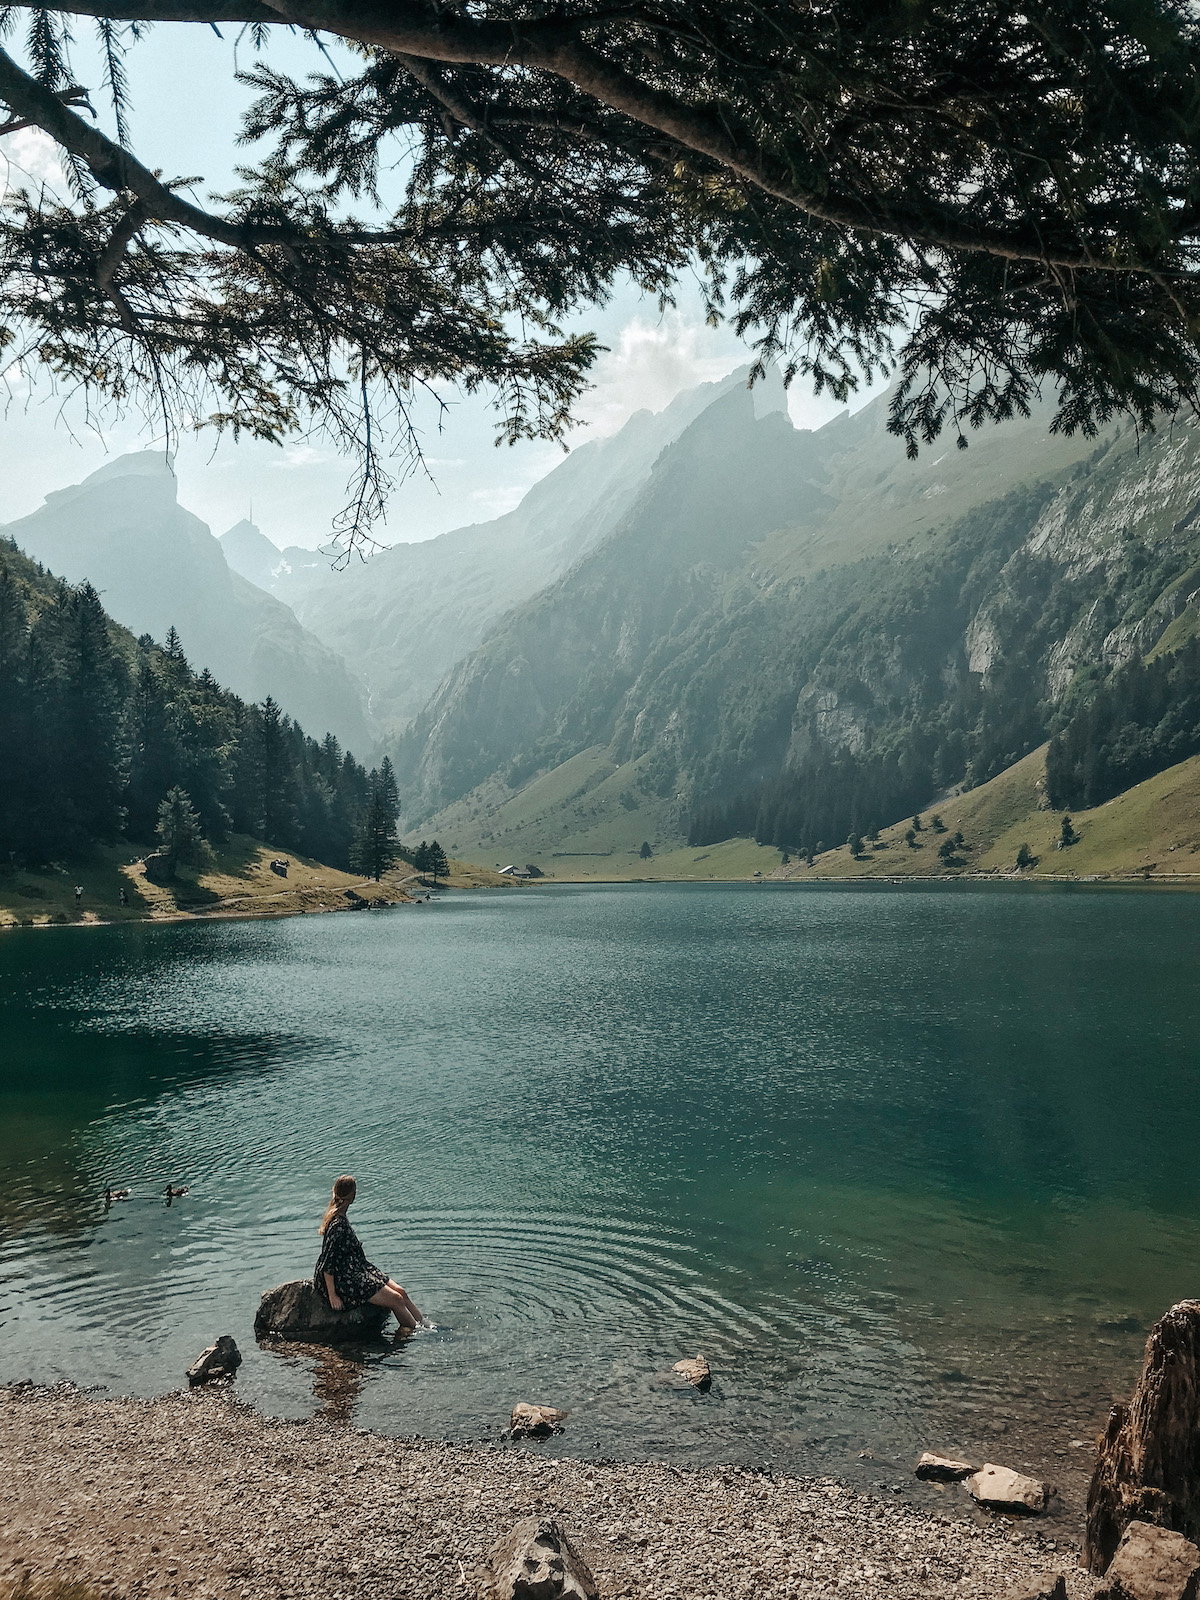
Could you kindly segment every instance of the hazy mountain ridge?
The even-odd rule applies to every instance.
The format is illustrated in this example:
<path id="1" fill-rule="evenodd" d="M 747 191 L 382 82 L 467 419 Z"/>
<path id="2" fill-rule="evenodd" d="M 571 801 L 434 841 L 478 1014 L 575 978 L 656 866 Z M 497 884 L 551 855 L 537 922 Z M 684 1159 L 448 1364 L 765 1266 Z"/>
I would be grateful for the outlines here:
<path id="1" fill-rule="evenodd" d="M 433 821 L 455 846 L 488 854 L 509 848 L 591 851 L 637 827 L 639 810 L 652 843 L 678 841 L 696 812 L 708 808 L 714 837 L 755 828 L 763 803 L 792 845 L 804 814 L 845 831 L 857 809 L 885 822 L 956 782 L 981 782 L 1035 748 L 1109 670 L 1137 650 L 1168 647 L 1196 630 L 1200 579 L 1200 449 L 1195 428 L 1178 428 L 1138 447 L 1126 433 L 1102 442 L 1048 438 L 1035 422 L 984 435 L 983 467 L 972 475 L 973 448 L 927 464 L 922 478 L 887 457 L 877 406 L 813 434 L 774 439 L 744 416 L 701 417 L 663 457 L 620 527 L 553 586 L 513 613 L 448 677 L 397 750 L 409 818 Z M 537 814 L 505 797 L 589 751 L 586 805 L 578 787 Z M 807 440 L 788 504 L 762 516 L 753 504 L 768 461 L 782 470 L 793 439 Z M 721 471 L 713 439 L 731 446 L 725 461 L 737 477 L 715 494 L 703 471 Z M 936 514 L 948 503 L 962 512 L 947 522 Z"/>
<path id="2" fill-rule="evenodd" d="M 424 542 L 396 545 L 321 582 L 308 582 L 302 592 L 286 583 L 274 585 L 274 591 L 290 600 L 303 623 L 343 656 L 370 686 L 372 711 L 380 721 L 399 731 L 423 708 L 445 674 L 479 644 L 501 617 L 554 581 L 613 529 L 640 491 L 656 459 L 716 397 L 746 385 L 748 366 L 722 380 L 684 392 L 661 412 L 638 411 L 614 437 L 581 444 L 526 493 L 518 507 L 493 521 L 461 528 Z M 777 372 L 755 386 L 753 403 L 763 414 L 786 404 Z"/>
<path id="3" fill-rule="evenodd" d="M 344 744 L 366 753 L 375 743 L 366 715 L 364 690 L 336 654 L 303 627 L 289 607 L 230 569 L 220 544 L 205 523 L 178 504 L 176 476 L 162 452 L 144 452 L 112 461 L 77 485 L 49 493 L 42 508 L 0 530 L 30 556 L 73 584 L 88 580 L 98 589 L 109 614 L 136 634 L 149 634 L 161 643 L 171 625 L 177 629 L 190 660 L 249 701 L 260 701 L 270 695 L 303 726 L 333 731 Z"/>

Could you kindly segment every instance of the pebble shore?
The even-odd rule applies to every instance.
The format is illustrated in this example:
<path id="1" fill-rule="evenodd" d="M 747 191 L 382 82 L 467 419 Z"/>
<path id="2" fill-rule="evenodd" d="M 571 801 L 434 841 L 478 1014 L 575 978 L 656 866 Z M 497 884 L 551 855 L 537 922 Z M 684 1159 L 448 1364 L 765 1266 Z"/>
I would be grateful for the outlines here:
<path id="1" fill-rule="evenodd" d="M 1077 1568 L 1078 1550 L 1027 1521 L 972 1521 L 847 1489 L 833 1480 L 774 1477 L 737 1469 L 693 1471 L 656 1463 L 593 1463 L 544 1457 L 536 1449 L 391 1439 L 319 1421 L 291 1422 L 266 1418 L 240 1404 L 228 1386 L 145 1401 L 96 1399 L 67 1384 L 47 1389 L 20 1384 L 0 1389 L 0 1594 L 23 1581 L 83 1580 L 102 1595 L 213 1600 L 435 1600 L 477 1594 L 481 1567 L 493 1542 L 524 1515 L 557 1515 L 596 1575 L 602 1600 L 828 1600 L 841 1594 L 863 1600 L 997 1600 L 1042 1574 L 1065 1571 L 1072 1600 L 1088 1600 L 1094 1586 Z"/>

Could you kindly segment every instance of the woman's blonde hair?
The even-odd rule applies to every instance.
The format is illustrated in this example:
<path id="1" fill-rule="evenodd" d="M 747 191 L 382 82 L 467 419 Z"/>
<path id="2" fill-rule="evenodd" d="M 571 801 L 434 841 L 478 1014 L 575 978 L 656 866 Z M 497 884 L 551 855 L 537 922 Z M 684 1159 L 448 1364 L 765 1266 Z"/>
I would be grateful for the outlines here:
<path id="1" fill-rule="evenodd" d="M 319 1234 L 324 1235 L 330 1223 L 336 1216 L 344 1214 L 356 1196 L 356 1179 L 348 1174 L 337 1177 L 333 1185 L 331 1199 L 320 1225 Z"/>

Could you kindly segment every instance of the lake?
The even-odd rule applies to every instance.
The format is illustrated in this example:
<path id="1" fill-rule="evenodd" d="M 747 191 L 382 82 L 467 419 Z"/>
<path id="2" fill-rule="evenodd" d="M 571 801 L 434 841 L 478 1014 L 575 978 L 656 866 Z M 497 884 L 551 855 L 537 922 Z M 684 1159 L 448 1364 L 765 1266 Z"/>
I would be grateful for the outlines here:
<path id="1" fill-rule="evenodd" d="M 422 907 L 287 920 L 18 932 L 0 941 L 0 1378 L 77 1382 L 144 1396 L 178 1387 L 189 1361 L 219 1333 L 232 1332 L 246 1357 L 237 1392 L 268 1412 L 462 1439 L 497 1438 L 517 1399 L 569 1409 L 561 1453 L 739 1461 L 912 1489 L 909 1467 L 919 1449 L 952 1449 L 1057 1476 L 1076 1512 L 1092 1433 L 1135 1375 L 1147 1326 L 1175 1300 L 1200 1292 L 1199 896 L 965 885 L 940 886 L 629 885 L 448 894 Z M 328 1185 L 343 1170 L 360 1180 L 353 1219 L 371 1257 L 405 1284 L 437 1329 L 343 1357 L 257 1349 L 250 1325 L 263 1289 L 311 1272 Z M 672 1384 L 671 1363 L 700 1350 L 715 1371 L 707 1396 Z M 105 1185 L 132 1187 L 129 1202 L 104 1209 Z M 188 1184 L 187 1197 L 165 1205 L 165 1183 Z"/>

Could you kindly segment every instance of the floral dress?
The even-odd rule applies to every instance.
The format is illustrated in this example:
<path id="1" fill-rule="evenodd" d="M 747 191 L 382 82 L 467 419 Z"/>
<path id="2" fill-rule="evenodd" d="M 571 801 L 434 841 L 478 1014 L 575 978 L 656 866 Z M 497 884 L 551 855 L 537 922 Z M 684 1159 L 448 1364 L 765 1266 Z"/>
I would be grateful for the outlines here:
<path id="1" fill-rule="evenodd" d="M 330 1221 L 323 1236 L 321 1249 L 314 1273 L 313 1284 L 319 1295 L 328 1303 L 328 1296 L 325 1273 L 332 1277 L 336 1291 L 346 1309 L 352 1309 L 368 1303 L 372 1296 L 387 1285 L 388 1276 L 366 1260 L 362 1246 L 346 1216 L 340 1213 Z"/>

